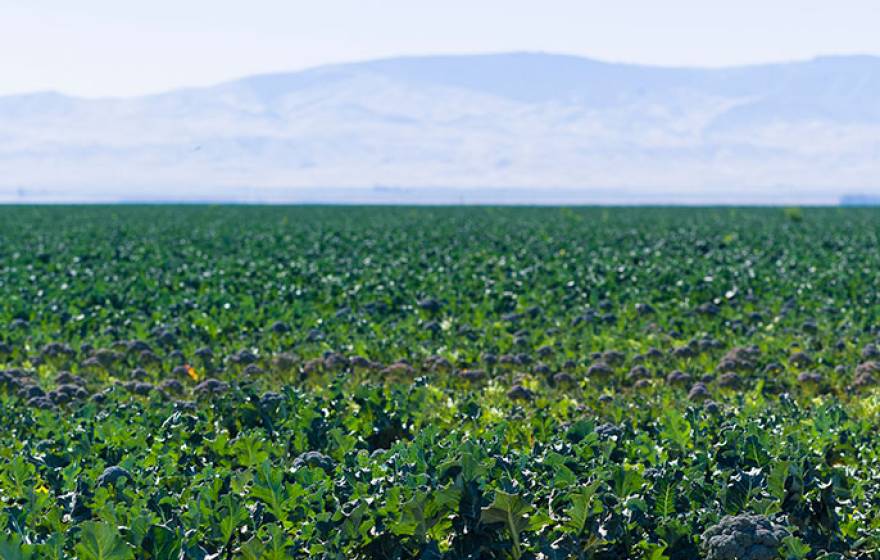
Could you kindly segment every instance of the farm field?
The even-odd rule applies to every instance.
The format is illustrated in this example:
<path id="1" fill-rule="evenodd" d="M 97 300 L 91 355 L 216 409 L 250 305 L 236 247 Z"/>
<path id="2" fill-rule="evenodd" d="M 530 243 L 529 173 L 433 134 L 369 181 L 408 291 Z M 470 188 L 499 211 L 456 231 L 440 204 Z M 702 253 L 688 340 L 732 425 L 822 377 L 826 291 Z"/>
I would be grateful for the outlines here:
<path id="1" fill-rule="evenodd" d="M 176 206 L 0 207 L 0 560 L 74 558 L 85 560 L 162 559 L 665 559 L 880 558 L 880 240 L 880 210 L 826 208 L 443 208 Z"/>

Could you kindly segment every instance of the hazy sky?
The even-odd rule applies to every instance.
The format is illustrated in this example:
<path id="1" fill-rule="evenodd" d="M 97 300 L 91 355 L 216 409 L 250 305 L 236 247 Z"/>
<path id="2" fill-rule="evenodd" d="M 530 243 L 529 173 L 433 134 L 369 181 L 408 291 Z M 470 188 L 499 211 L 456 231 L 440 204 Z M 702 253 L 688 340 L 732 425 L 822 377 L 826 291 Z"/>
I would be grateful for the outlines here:
<path id="1" fill-rule="evenodd" d="M 258 72 L 293 70 L 327 63 L 406 54 L 463 53 L 523 50 L 578 54 L 607 60 L 655 64 L 716 66 L 809 58 L 821 54 L 880 54 L 880 2 L 873 0 L 743 0 L 732 2 L 708 0 L 339 0 L 0 0 L 0 94 L 52 89 L 87 96 L 124 95 L 155 92 L 188 85 L 203 85 Z"/>

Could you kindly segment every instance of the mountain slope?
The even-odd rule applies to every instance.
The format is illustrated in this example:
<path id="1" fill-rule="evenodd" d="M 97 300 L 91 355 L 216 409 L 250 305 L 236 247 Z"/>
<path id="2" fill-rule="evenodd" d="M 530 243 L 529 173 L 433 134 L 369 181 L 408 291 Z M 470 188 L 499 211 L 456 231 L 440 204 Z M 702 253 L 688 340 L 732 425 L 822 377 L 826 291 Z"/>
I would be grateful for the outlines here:
<path id="1" fill-rule="evenodd" d="M 880 59 L 866 56 L 817 58 L 813 61 L 715 70 L 611 64 L 570 56 L 522 53 L 514 54 L 401 58 L 323 67 L 301 72 L 250 77 L 218 85 L 130 99 L 78 99 L 52 93 L 0 97 L 0 200 L 304 200 L 599 202 L 833 202 L 845 192 L 878 192 L 880 177 Z"/>

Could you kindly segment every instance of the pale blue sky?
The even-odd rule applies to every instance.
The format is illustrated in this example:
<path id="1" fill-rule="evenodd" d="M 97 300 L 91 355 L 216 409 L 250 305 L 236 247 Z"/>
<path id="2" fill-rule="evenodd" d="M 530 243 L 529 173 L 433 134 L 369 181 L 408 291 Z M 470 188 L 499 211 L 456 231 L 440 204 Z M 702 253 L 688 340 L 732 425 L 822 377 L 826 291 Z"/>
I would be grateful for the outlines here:
<path id="1" fill-rule="evenodd" d="M 715 66 L 804 59 L 823 54 L 880 54 L 880 2 L 873 0 L 742 0 L 736 2 L 701 0 L 276 0 L 0 0 L 0 94 L 52 89 L 87 96 L 128 95 L 161 91 L 187 85 L 205 85 L 253 73 L 299 69 L 327 63 L 409 54 L 464 53 L 522 50 L 576 54 L 608 60 L 653 64 Z"/>

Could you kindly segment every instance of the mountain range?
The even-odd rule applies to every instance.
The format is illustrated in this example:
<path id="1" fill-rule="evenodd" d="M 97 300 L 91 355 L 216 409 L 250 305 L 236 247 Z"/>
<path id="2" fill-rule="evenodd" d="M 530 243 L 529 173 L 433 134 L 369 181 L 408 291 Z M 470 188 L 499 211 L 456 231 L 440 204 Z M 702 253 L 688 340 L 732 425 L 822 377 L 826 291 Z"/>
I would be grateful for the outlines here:
<path id="1" fill-rule="evenodd" d="M 574 56 L 534 53 L 407 57 L 321 67 L 303 71 L 249 77 L 212 86 L 131 98 L 78 98 L 50 92 L 0 97 L 0 201 L 223 201 L 246 202 L 564 203 L 829 204 L 846 197 L 880 195 L 880 58 L 868 56 L 822 57 L 807 61 L 716 69 L 657 67 L 602 62 Z"/>

